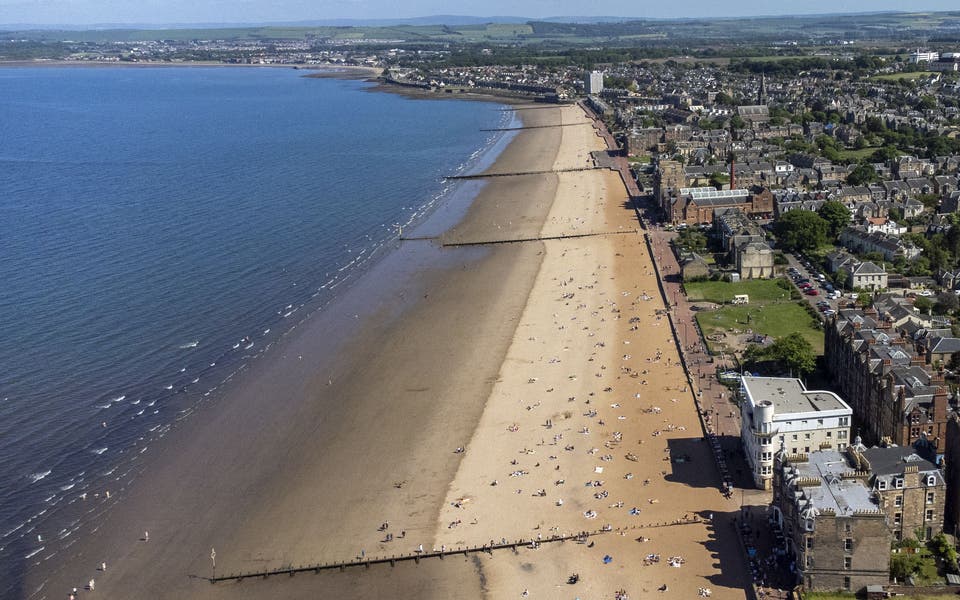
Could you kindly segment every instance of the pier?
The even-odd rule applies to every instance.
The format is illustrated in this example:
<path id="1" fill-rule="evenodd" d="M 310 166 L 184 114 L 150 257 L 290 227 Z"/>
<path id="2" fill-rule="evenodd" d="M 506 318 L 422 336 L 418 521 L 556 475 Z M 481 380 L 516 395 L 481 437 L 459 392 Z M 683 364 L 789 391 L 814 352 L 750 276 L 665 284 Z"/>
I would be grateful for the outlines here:
<path id="1" fill-rule="evenodd" d="M 585 543 L 591 537 L 605 534 L 616 533 L 624 536 L 629 531 L 704 523 L 703 519 L 696 516 L 667 522 L 661 522 L 617 528 L 607 528 L 564 535 L 552 535 L 548 537 L 523 539 L 508 541 L 502 538 L 500 542 L 491 541 L 487 544 L 421 552 L 414 552 L 374 558 L 361 558 L 345 561 L 304 565 L 218 575 L 205 578 L 212 584 L 231 581 L 239 582 L 248 579 L 267 579 L 272 576 L 286 575 L 291 577 L 299 573 L 319 573 L 323 571 L 337 570 L 341 571 L 353 567 L 369 568 L 376 565 L 387 565 L 394 567 L 398 563 L 413 562 L 418 565 L 421 560 L 434 559 L 442 559 L 449 556 L 467 556 L 480 553 L 492 554 L 494 550 L 511 550 L 515 552 L 522 548 L 536 549 L 543 544 L 570 541 Z"/>
<path id="2" fill-rule="evenodd" d="M 521 243 L 547 241 L 556 240 L 565 240 L 592 237 L 596 237 L 612 235 L 638 234 L 639 230 L 621 230 L 605 232 L 597 232 L 551 236 L 542 236 L 527 238 L 517 238 L 501 240 L 476 241 L 468 242 L 457 242 L 441 243 L 441 247 L 459 247 L 491 245 Z"/>

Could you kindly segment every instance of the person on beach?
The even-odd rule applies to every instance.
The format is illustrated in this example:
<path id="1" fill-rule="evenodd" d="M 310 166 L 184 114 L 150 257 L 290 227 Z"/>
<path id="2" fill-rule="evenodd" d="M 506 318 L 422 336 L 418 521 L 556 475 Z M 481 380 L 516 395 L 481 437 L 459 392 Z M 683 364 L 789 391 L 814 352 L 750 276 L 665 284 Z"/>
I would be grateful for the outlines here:
<path id="1" fill-rule="evenodd" d="M 146 542 L 150 541 L 149 540 L 149 532 L 147 531 L 144 532 L 143 540 Z"/>

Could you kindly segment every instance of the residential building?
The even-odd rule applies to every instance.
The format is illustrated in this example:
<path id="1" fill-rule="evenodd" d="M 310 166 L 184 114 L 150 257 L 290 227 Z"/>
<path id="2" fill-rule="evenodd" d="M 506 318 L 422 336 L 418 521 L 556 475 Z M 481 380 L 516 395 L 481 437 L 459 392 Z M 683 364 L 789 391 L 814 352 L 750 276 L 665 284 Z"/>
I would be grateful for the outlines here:
<path id="1" fill-rule="evenodd" d="M 747 218 L 738 206 L 714 209 L 714 227 L 720 237 L 722 245 L 726 250 L 731 263 L 735 265 L 742 279 L 770 278 L 774 276 L 774 254 L 766 240 L 765 234 L 757 223 Z"/>
<path id="2" fill-rule="evenodd" d="M 604 75 L 602 71 L 590 71 L 585 74 L 584 81 L 585 90 L 588 95 L 593 95 L 600 94 L 604 88 Z"/>
<path id="3" fill-rule="evenodd" d="M 831 591 L 840 590 L 857 592 L 870 585 L 882 585 L 889 582 L 889 565 L 892 536 L 884 513 L 879 507 L 863 473 L 851 468 L 842 452 L 835 450 L 827 450 L 801 455 L 788 455 L 782 451 L 777 453 L 773 486 L 773 509 L 775 524 L 783 531 L 785 550 L 794 560 L 798 574 L 798 583 L 810 591 Z"/>
<path id="4" fill-rule="evenodd" d="M 824 358 L 828 369 L 840 394 L 848 401 L 853 410 L 855 432 L 871 443 L 904 446 L 910 446 L 921 440 L 928 441 L 935 447 L 938 461 L 946 446 L 945 434 L 948 417 L 953 411 L 948 389 L 939 370 L 927 370 L 924 355 L 917 353 L 914 343 L 897 331 L 910 325 L 930 328 L 931 324 L 921 315 L 888 298 L 881 298 L 874 301 L 874 307 L 863 310 L 846 309 L 839 311 L 825 326 Z"/>
<path id="5" fill-rule="evenodd" d="M 852 412 L 851 408 L 834 392 L 807 390 L 799 379 L 768 377 L 743 377 L 741 381 L 741 435 L 743 445 L 757 488 L 769 490 L 772 481 L 774 455 L 781 446 L 791 454 L 807 454 L 813 451 L 830 448 L 842 449 L 848 444 Z"/>
<path id="6" fill-rule="evenodd" d="M 878 291 L 887 289 L 888 285 L 888 278 L 885 269 L 869 261 L 860 262 L 858 260 L 855 264 L 847 266 L 848 272 L 847 285 L 850 289 L 857 290 L 865 290 Z"/>
<path id="7" fill-rule="evenodd" d="M 847 450 L 848 457 L 856 470 L 869 473 L 868 483 L 876 497 L 879 508 L 884 512 L 895 540 L 910 539 L 928 540 L 943 531 L 947 483 L 938 467 L 922 456 L 911 446 L 896 446 L 867 448 L 856 440 Z"/>

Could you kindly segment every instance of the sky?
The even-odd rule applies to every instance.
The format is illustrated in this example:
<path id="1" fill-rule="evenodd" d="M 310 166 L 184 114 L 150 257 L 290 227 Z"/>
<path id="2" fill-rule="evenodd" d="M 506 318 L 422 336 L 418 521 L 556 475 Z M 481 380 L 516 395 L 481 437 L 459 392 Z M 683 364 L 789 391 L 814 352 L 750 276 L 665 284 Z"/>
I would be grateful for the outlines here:
<path id="1" fill-rule="evenodd" d="M 679 3 L 660 0 L 592 0 L 588 2 L 566 0 L 356 0 L 0 0 L 0 24 L 83 25 L 111 23 L 117 24 L 259 23 L 305 21 L 318 21 L 328 19 L 388 19 L 443 15 L 547 17 L 558 16 L 691 17 L 739 16 L 832 13 L 903 10 L 958 10 L 957 0 L 920 0 L 908 7 L 900 0 L 699 0 L 689 0 Z"/>

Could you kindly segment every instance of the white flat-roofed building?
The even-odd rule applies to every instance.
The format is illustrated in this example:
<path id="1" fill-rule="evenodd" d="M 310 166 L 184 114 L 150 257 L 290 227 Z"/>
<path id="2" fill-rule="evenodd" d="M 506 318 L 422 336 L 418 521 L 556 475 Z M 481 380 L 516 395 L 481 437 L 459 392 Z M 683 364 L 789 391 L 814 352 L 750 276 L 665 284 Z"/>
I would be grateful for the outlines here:
<path id="1" fill-rule="evenodd" d="M 837 394 L 827 391 L 807 390 L 798 378 L 742 377 L 741 382 L 741 435 L 743 445 L 757 488 L 770 489 L 773 474 L 774 456 L 782 445 L 788 454 L 800 455 L 823 449 L 843 450 L 848 445 L 852 409 Z"/>
<path id="2" fill-rule="evenodd" d="M 936 61 L 940 58 L 940 54 L 937 52 L 922 52 L 918 50 L 910 54 L 910 62 L 916 64 L 922 62 L 929 62 Z"/>
<path id="3" fill-rule="evenodd" d="M 604 87 L 604 75 L 602 71 L 590 71 L 585 74 L 584 81 L 585 88 L 588 95 L 596 95 L 603 91 Z"/>

